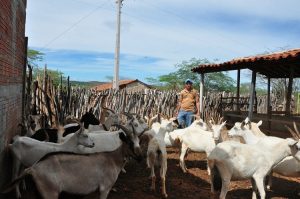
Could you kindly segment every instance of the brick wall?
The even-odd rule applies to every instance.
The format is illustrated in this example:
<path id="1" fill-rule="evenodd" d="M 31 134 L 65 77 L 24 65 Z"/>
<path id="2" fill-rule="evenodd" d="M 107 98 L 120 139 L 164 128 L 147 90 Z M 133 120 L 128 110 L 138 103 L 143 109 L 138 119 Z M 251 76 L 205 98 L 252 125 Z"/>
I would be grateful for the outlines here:
<path id="1" fill-rule="evenodd" d="M 18 133 L 18 129 L 17 124 L 21 122 L 22 112 L 22 101 L 23 79 L 26 51 L 25 27 L 26 13 L 26 0 L 1 0 L 0 3 L 0 176 L 0 187 L 7 181 L 10 169 L 6 160 L 7 155 L 4 150 L 7 144 L 13 136 Z"/>

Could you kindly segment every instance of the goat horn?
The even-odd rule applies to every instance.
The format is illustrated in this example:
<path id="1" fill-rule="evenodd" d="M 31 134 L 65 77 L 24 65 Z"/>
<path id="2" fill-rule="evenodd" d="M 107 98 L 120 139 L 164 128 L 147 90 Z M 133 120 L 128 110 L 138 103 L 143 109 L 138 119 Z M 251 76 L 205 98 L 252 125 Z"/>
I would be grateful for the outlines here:
<path id="1" fill-rule="evenodd" d="M 104 109 L 110 111 L 115 114 L 115 111 L 111 109 L 106 107 L 102 107 L 102 109 Z"/>
<path id="2" fill-rule="evenodd" d="M 300 139 L 300 134 L 297 126 L 295 120 L 293 123 L 295 131 L 297 131 L 295 133 L 297 134 L 299 139 Z"/>
<path id="3" fill-rule="evenodd" d="M 291 128 L 286 125 L 285 126 L 294 138 L 297 139 L 298 137 L 298 136 Z"/>

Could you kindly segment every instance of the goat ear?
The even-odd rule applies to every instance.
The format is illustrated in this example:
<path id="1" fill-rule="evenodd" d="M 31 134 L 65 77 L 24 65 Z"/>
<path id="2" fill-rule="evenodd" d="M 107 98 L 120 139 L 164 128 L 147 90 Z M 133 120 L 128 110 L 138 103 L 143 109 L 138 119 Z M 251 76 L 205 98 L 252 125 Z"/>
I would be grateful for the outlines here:
<path id="1" fill-rule="evenodd" d="M 241 124 L 241 129 L 244 129 L 244 127 L 246 124 L 246 122 L 244 120 Z"/>
<path id="2" fill-rule="evenodd" d="M 246 124 L 250 122 L 250 119 L 248 117 L 244 120 L 245 124 Z"/>
<path id="3" fill-rule="evenodd" d="M 127 143 L 127 139 L 126 135 L 122 132 L 123 133 L 119 133 L 119 137 L 123 142 Z"/>
<path id="4" fill-rule="evenodd" d="M 297 144 L 299 142 L 291 138 L 286 138 L 287 141 L 289 146 L 293 146 Z"/>
<path id="5" fill-rule="evenodd" d="M 178 125 L 179 125 L 178 119 L 177 118 L 173 120 L 174 123 Z"/>
<path id="6" fill-rule="evenodd" d="M 226 125 L 227 121 L 224 121 L 221 125 L 222 127 Z"/>
<path id="7" fill-rule="evenodd" d="M 262 125 L 262 120 L 260 120 L 257 124 L 258 127 Z"/>

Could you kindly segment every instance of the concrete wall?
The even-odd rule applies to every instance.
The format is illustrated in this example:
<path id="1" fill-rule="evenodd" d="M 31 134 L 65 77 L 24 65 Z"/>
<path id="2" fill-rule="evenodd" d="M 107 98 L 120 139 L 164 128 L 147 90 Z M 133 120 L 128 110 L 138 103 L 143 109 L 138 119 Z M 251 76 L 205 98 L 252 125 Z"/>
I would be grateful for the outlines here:
<path id="1" fill-rule="evenodd" d="M 10 141 L 13 136 L 18 133 L 19 128 L 16 126 L 21 122 L 22 114 L 22 102 L 23 80 L 23 75 L 25 63 L 26 51 L 25 26 L 26 14 L 26 0 L 1 0 L 0 7 L 0 177 L 0 187 L 8 181 L 11 168 L 10 168 L 6 153 L 4 149 Z"/>

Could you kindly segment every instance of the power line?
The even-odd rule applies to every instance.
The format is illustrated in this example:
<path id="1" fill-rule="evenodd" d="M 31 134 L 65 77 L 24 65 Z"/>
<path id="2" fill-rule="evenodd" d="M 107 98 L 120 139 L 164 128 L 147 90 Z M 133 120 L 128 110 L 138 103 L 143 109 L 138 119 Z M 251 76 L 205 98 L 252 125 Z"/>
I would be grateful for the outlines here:
<path id="1" fill-rule="evenodd" d="M 188 22 L 192 24 L 194 23 L 192 21 L 185 18 L 171 11 L 166 9 L 162 9 L 162 8 L 155 5 L 151 3 L 148 2 L 148 1 L 146 2 L 145 3 L 155 8 L 156 9 L 160 10 L 160 11 L 170 15 L 172 15 L 186 22 Z M 226 39 L 236 43 L 249 49 L 257 51 L 255 50 L 257 49 L 255 49 L 248 45 L 237 40 L 235 40 L 231 38 L 226 37 L 223 35 L 217 32 L 215 32 L 219 37 L 225 40 L 226 40 Z"/>
<path id="2" fill-rule="evenodd" d="M 91 15 L 99 9 L 103 7 L 108 1 L 109 1 L 111 0 L 106 0 L 106 1 L 92 10 L 87 14 L 82 17 L 66 29 L 51 40 L 45 45 L 44 46 L 43 48 L 45 48 L 49 46 L 54 42 L 63 36 L 72 29 L 80 23 Z"/>

